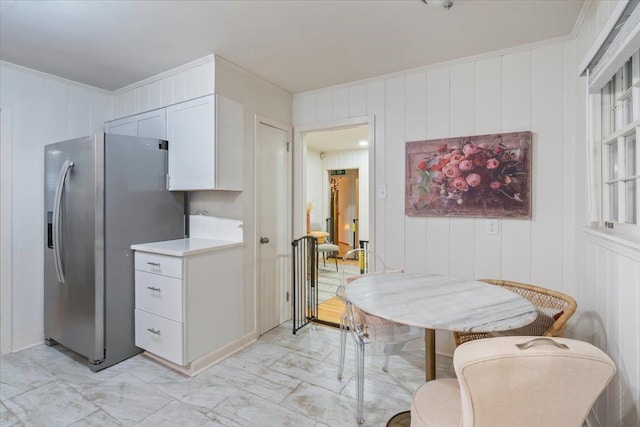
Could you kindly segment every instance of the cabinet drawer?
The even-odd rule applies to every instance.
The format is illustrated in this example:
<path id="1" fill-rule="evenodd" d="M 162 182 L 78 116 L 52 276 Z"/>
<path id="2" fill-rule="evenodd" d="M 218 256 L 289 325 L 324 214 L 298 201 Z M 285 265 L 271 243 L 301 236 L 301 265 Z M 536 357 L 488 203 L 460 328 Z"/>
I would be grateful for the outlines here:
<path id="1" fill-rule="evenodd" d="M 135 269 L 141 271 L 178 278 L 183 278 L 182 269 L 182 258 L 160 255 L 136 251 L 135 258 Z"/>
<path id="2" fill-rule="evenodd" d="M 184 365 L 183 356 L 183 324 L 136 309 L 135 312 L 135 345 L 143 349 L 179 365 Z"/>
<path id="3" fill-rule="evenodd" d="M 183 322 L 182 299 L 182 279 L 159 275 L 136 270 L 135 275 L 135 308 L 178 322 Z"/>

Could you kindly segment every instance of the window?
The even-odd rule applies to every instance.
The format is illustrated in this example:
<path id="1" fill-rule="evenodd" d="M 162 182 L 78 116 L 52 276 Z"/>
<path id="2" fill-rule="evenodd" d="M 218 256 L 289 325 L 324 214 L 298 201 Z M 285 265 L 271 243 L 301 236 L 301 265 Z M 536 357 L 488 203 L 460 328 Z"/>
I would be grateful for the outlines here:
<path id="1" fill-rule="evenodd" d="M 640 51 L 629 58 L 613 77 L 601 90 L 601 120 L 602 186 L 602 203 L 603 221 L 612 224 L 623 232 L 640 236 L 640 228 L 638 222 L 640 178 L 638 166 L 640 162 L 637 141 L 640 137 Z"/>

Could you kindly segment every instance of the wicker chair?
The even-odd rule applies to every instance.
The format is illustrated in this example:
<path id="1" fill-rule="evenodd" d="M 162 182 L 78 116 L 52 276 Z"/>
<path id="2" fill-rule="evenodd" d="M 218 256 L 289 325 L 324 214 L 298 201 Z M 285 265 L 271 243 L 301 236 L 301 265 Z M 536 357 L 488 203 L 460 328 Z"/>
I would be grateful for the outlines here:
<path id="1" fill-rule="evenodd" d="M 468 341 L 497 336 L 535 336 L 562 337 L 568 320 L 576 310 L 577 304 L 573 298 L 563 293 L 544 288 L 511 281 L 484 279 L 482 281 L 490 284 L 499 286 L 522 296 L 528 300 L 535 306 L 538 313 L 538 318 L 530 324 L 516 329 L 494 333 L 460 332 L 454 332 L 456 346 Z"/>

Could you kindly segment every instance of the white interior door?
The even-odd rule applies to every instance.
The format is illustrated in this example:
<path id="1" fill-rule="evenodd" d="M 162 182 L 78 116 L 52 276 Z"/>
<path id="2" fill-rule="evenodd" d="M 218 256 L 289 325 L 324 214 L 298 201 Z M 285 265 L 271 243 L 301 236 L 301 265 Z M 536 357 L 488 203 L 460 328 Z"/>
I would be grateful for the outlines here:
<path id="1" fill-rule="evenodd" d="M 257 247 L 258 331 L 260 335 L 279 325 L 290 318 L 289 288 L 291 269 L 291 158 L 289 143 L 291 131 L 284 126 L 267 120 L 258 119 L 256 135 L 257 170 L 256 174 L 257 238 Z"/>

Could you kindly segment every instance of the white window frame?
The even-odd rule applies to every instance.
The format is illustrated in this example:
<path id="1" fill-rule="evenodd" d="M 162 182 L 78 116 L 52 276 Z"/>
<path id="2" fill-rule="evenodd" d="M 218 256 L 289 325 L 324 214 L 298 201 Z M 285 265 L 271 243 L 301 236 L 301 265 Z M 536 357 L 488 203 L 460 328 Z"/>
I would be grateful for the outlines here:
<path id="1" fill-rule="evenodd" d="M 593 117 L 598 129 L 594 129 L 594 139 L 598 134 L 600 161 L 600 190 L 601 214 L 600 225 L 607 228 L 612 227 L 621 233 L 640 237 L 640 52 L 636 51 L 632 56 L 631 83 L 627 89 L 623 88 L 623 76 L 627 61 L 623 65 L 605 85 L 596 97 L 601 107 L 595 114 L 599 113 L 600 117 Z M 626 138 L 633 135 L 635 139 L 635 172 L 628 175 L 627 166 L 628 159 L 627 155 Z M 635 218 L 628 218 L 627 213 L 627 184 L 630 180 L 635 182 L 634 200 Z M 631 98 L 632 115 L 628 123 L 621 125 L 625 114 L 624 101 Z M 613 163 L 610 157 L 611 147 L 617 144 L 617 157 Z M 615 201 L 616 207 L 612 206 L 612 190 L 617 184 Z M 615 164 L 617 171 L 615 175 L 611 170 L 612 164 Z"/>

